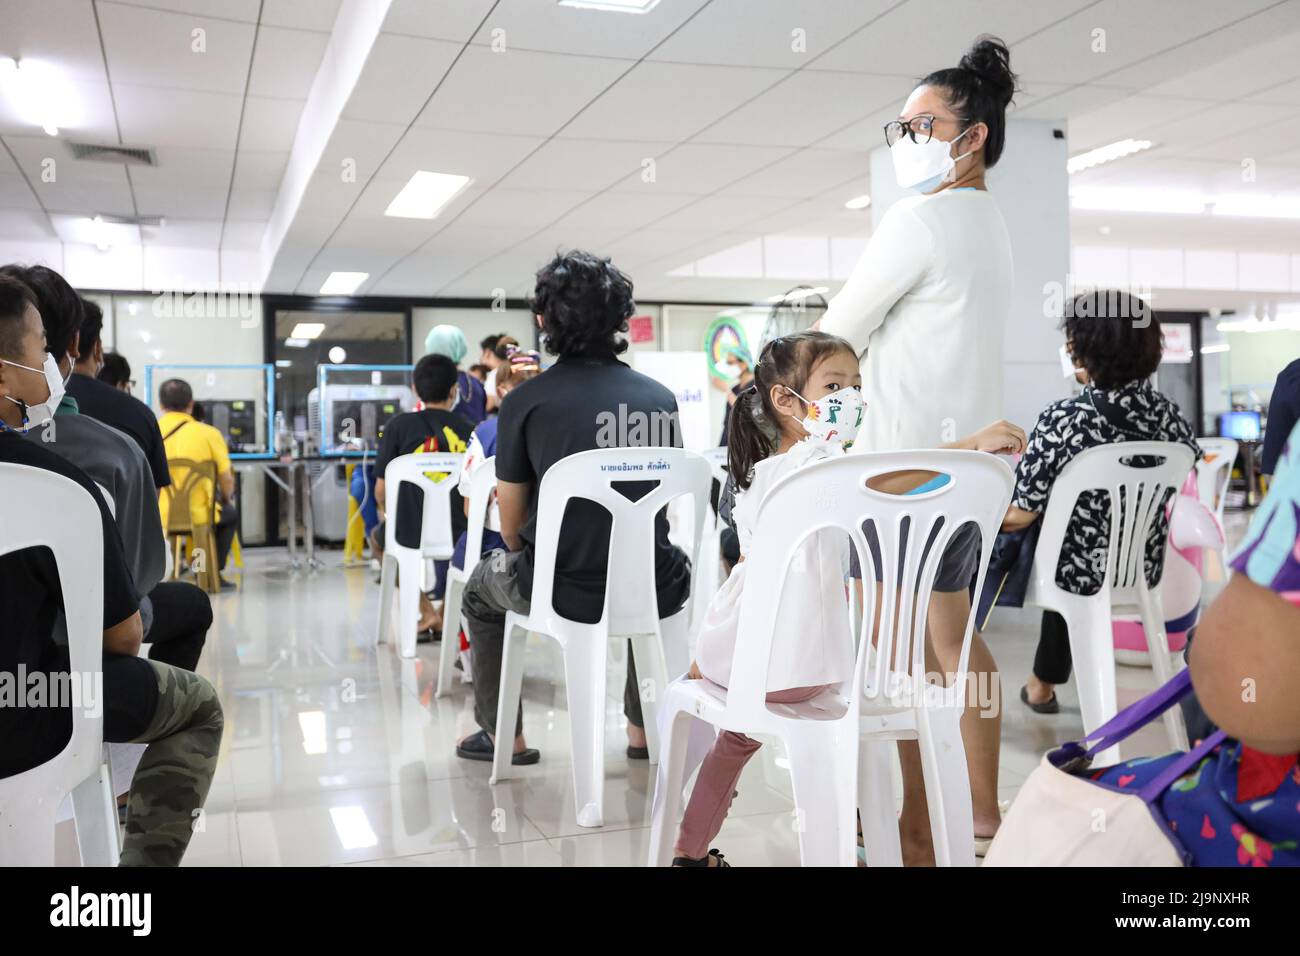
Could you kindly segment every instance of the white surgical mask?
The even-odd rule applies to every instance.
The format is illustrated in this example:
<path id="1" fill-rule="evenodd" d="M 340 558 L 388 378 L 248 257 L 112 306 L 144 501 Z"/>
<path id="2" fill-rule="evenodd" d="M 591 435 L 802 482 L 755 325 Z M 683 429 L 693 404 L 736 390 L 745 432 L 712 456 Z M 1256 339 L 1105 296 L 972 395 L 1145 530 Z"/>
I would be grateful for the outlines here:
<path id="1" fill-rule="evenodd" d="M 23 409 L 23 427 L 13 430 L 27 432 L 42 425 L 51 420 L 64 395 L 64 378 L 56 360 L 51 353 L 46 353 L 42 368 L 34 368 L 3 359 L 5 365 L 23 369 L 34 373 L 43 374 L 49 394 L 45 401 L 30 405 L 6 395 L 9 400 Z"/>
<path id="2" fill-rule="evenodd" d="M 903 135 L 890 149 L 897 181 L 900 187 L 924 193 L 932 192 L 951 177 L 957 161 L 970 155 L 970 151 L 955 158 L 951 156 L 951 146 L 970 130 L 961 133 L 951 141 L 932 139 L 925 143 L 914 142 L 910 135 Z"/>
<path id="3" fill-rule="evenodd" d="M 1059 350 L 1059 354 L 1063 376 L 1068 379 L 1075 379 L 1078 373 L 1084 372 L 1084 369 L 1076 367 L 1067 347 L 1063 344 Z"/>
<path id="4" fill-rule="evenodd" d="M 860 388 L 850 387 L 835 391 L 815 401 L 808 401 L 792 389 L 787 389 L 806 404 L 806 413 L 800 424 L 814 440 L 842 443 L 846 449 L 854 441 L 862 421 L 865 406 Z"/>

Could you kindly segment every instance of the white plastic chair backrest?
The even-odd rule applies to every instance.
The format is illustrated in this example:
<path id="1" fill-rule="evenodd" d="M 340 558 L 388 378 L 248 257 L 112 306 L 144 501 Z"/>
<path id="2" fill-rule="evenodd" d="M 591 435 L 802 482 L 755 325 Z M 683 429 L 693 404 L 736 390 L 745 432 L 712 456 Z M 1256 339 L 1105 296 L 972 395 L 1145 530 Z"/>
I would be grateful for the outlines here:
<path id="1" fill-rule="evenodd" d="M 1146 590 L 1145 558 L 1147 538 L 1171 495 L 1176 494 L 1192 470 L 1195 455 L 1187 445 L 1169 442 L 1123 442 L 1088 448 L 1068 463 L 1053 484 L 1043 518 L 1032 573 L 1032 586 L 1043 596 L 1062 590 L 1056 586 L 1056 573 L 1066 532 L 1080 494 L 1101 490 L 1109 493 L 1110 504 L 1109 537 L 1103 588 L 1116 600 L 1128 600 L 1135 589 Z M 1160 459 L 1161 463 L 1148 468 L 1136 466 L 1129 461 L 1138 456 Z"/>
<path id="2" fill-rule="evenodd" d="M 492 492 L 496 485 L 495 458 L 489 457 L 480 463 L 470 477 L 470 486 L 468 499 L 469 509 L 465 553 L 463 561 L 463 572 L 467 577 L 471 573 L 481 557 L 486 518 L 490 508 Z"/>
<path id="3" fill-rule="evenodd" d="M 976 587 L 979 594 L 998 528 L 1004 518 L 1015 480 L 1009 466 L 993 455 L 959 450 L 915 450 L 849 455 L 810 464 L 775 483 L 761 505 L 749 554 L 726 706 L 739 722 L 761 719 L 767 691 L 767 676 L 783 584 L 793 576 L 789 566 L 803 540 L 820 529 L 838 529 L 847 533 L 861 560 L 864 610 L 852 688 L 841 688 L 852 702 L 883 700 L 913 707 L 921 704 L 925 671 L 925 629 L 929 596 L 949 538 L 971 521 L 979 527 L 981 556 Z M 877 476 L 912 470 L 934 471 L 949 476 L 947 484 L 919 495 L 893 495 L 867 486 Z M 862 524 L 872 521 L 880 550 L 880 567 L 877 571 Z M 968 619 L 957 673 L 966 673 L 974 613 Z M 933 689 L 929 699 L 944 693 L 960 700 L 961 683 L 947 690 Z M 880 604 L 880 633 L 874 647 L 871 628 Z M 850 640 L 847 598 L 843 612 L 844 640 Z M 877 598 L 876 577 L 885 583 Z"/>
<path id="4" fill-rule="evenodd" d="M 0 555 L 40 546 L 49 547 L 58 570 L 67 631 L 70 672 L 84 685 L 91 681 L 91 692 L 102 695 L 103 616 L 103 547 L 101 513 L 90 494 L 70 478 L 42 469 L 0 462 L 0 485 L 6 492 L 0 499 Z M 101 698 L 95 707 L 71 706 L 72 734 L 66 746 L 55 758 L 31 770 L 0 780 L 0 860 L 20 863 L 29 848 L 40 846 L 46 835 L 31 833 L 23 814 L 34 805 L 45 804 L 52 815 L 67 794 L 96 771 L 102 758 L 103 702 Z"/>
<path id="5" fill-rule="evenodd" d="M 400 500 L 400 485 L 409 483 L 424 492 L 420 549 L 423 553 L 440 557 L 450 557 L 455 542 L 451 524 L 450 497 L 461 472 L 464 455 L 459 453 L 412 453 L 394 458 L 385 469 L 385 498 L 389 514 L 385 529 L 385 549 L 404 549 L 396 537 L 398 522 L 396 518 Z"/>
<path id="6" fill-rule="evenodd" d="M 1196 463 L 1198 498 L 1222 521 L 1227 490 L 1239 448 L 1238 442 L 1234 438 L 1204 437 L 1196 439 L 1206 457 Z"/>
<path id="7" fill-rule="evenodd" d="M 729 473 L 727 469 L 728 461 L 728 450 L 726 446 L 722 446 L 705 450 L 700 454 L 709 464 L 713 478 L 718 481 L 721 486 L 725 487 Z"/>
<path id="8" fill-rule="evenodd" d="M 103 485 L 96 481 L 95 483 L 100 492 L 111 515 L 115 518 L 115 503 L 113 497 Z"/>
<path id="9" fill-rule="evenodd" d="M 564 458 L 545 472 L 539 491 L 530 618 L 550 633 L 558 633 L 569 622 L 553 607 L 553 582 L 563 514 L 570 499 L 587 499 L 604 507 L 612 516 L 604 607 L 600 622 L 612 634 L 654 634 L 658 627 L 655 564 L 655 515 L 672 500 L 685 494 L 694 496 L 693 554 L 699 553 L 711 485 L 710 465 L 698 454 L 677 448 L 651 447 L 622 447 L 587 451 Z M 635 503 L 619 491 L 615 483 L 654 481 L 658 485 Z"/>

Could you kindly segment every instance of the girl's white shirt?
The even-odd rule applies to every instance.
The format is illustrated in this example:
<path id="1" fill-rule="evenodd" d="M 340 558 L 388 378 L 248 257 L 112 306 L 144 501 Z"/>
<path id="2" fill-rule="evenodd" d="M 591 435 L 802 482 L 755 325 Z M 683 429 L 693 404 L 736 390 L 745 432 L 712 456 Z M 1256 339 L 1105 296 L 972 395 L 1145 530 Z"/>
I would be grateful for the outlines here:
<path id="1" fill-rule="evenodd" d="M 846 682 L 851 678 L 854 661 L 845 578 L 849 539 L 838 531 L 822 530 L 808 536 L 796 551 L 786 576 L 779 606 L 768 673 L 767 692 Z M 695 659 L 702 675 L 723 687 L 729 684 L 748 560 L 738 563 L 710 603 L 698 637 Z M 733 514 L 742 555 L 749 556 L 759 510 L 764 498 L 778 480 L 811 463 L 845 454 L 840 445 L 804 439 L 785 452 L 757 462 L 749 488 L 738 492 Z"/>

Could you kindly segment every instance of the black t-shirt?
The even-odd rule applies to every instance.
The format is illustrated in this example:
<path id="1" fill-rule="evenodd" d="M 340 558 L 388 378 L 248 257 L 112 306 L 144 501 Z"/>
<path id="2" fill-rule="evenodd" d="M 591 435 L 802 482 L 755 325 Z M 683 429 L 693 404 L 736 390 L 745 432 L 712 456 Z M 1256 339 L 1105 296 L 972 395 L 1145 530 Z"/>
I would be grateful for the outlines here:
<path id="1" fill-rule="evenodd" d="M 428 408 L 417 412 L 402 413 L 390 419 L 381 432 L 376 461 L 376 475 L 382 477 L 387 466 L 394 458 L 413 453 L 465 453 L 473 428 L 465 419 L 455 413 L 441 409 Z M 396 530 L 398 542 L 407 547 L 418 547 L 420 543 L 423 492 L 413 485 L 402 485 L 396 504 L 397 523 Z M 453 482 L 450 500 L 453 537 L 457 537 L 466 530 L 467 522 L 464 514 L 463 499 L 453 485 L 460 476 L 451 474 L 448 479 Z M 389 515 L 393 510 L 392 500 L 386 502 Z"/>
<path id="2" fill-rule="evenodd" d="M 600 447 L 602 413 L 644 413 L 650 422 L 662 420 L 653 416 L 668 414 L 676 423 L 677 403 L 671 390 L 611 357 L 562 359 L 549 370 L 513 389 L 501 404 L 496 449 L 496 473 L 499 480 L 532 485 L 528 522 L 520 530 L 523 553 L 515 565 L 522 594 L 531 596 L 538 497 L 542 479 L 550 467 L 568 456 Z M 610 513 L 594 501 L 573 499 L 566 510 L 559 538 L 554 595 L 556 609 L 568 619 L 589 623 L 599 621 L 603 607 L 611 520 Z M 680 610 L 689 592 L 690 572 L 687 556 L 669 543 L 666 509 L 657 515 L 655 545 L 656 587 L 661 618 Z M 671 437 L 651 434 L 655 429 L 641 429 L 649 446 L 657 438 L 674 447 L 681 447 L 680 431 L 674 427 Z M 627 492 L 634 500 L 655 487 L 652 482 L 628 482 Z M 636 429 L 618 429 L 618 445 L 631 444 L 625 441 Z"/>
<path id="3" fill-rule="evenodd" d="M 53 632 L 64 607 L 59 576 L 52 552 L 47 547 L 26 548 L 0 556 L 0 674 L 11 689 L 21 691 L 20 675 L 67 673 L 69 667 L 67 648 L 55 642 Z M 115 522 L 94 482 L 75 466 L 36 443 L 9 432 L 0 432 L 0 461 L 51 471 L 79 483 L 94 499 L 99 509 L 103 545 L 103 628 L 110 628 L 131 616 L 139 607 Z M 24 707 L 0 698 L 0 777 L 9 776 L 52 758 L 66 744 L 71 732 L 71 711 L 66 707 Z M 106 739 L 129 740 L 143 732 L 157 707 L 157 684 L 151 667 L 145 658 L 104 655 L 104 707 Z"/>
<path id="4" fill-rule="evenodd" d="M 1300 416 L 1300 358 L 1285 367 L 1276 380 L 1270 399 L 1267 425 L 1262 453 L 1261 472 L 1270 475 L 1274 473 L 1288 438 Z"/>
<path id="5" fill-rule="evenodd" d="M 148 460 L 156 487 L 163 488 L 172 484 L 162 437 L 156 417 L 147 405 L 129 394 L 91 377 L 75 372 L 66 385 L 67 393 L 77 401 L 80 413 L 112 426 L 132 437 L 144 451 Z"/>

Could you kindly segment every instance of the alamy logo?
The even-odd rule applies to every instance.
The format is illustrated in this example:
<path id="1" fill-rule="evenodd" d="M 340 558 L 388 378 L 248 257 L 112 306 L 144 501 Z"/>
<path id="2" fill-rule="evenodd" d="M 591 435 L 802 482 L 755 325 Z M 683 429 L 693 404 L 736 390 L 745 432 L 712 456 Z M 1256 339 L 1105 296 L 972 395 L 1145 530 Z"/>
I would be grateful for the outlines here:
<path id="1" fill-rule="evenodd" d="M 678 412 L 629 410 L 626 404 L 620 403 L 616 412 L 606 410 L 599 413 L 596 418 L 597 431 L 596 444 L 598 448 L 635 447 L 674 447 L 679 430 Z"/>
<path id="2" fill-rule="evenodd" d="M 33 671 L 29 673 L 23 663 L 19 663 L 15 672 L 0 671 L 0 709 L 43 708 L 69 709 L 74 707 L 83 709 L 88 717 L 97 718 L 103 713 L 103 672 L 80 673 Z"/>
<path id="3" fill-rule="evenodd" d="M 244 283 L 236 283 L 217 289 L 194 291 L 183 291 L 155 292 L 152 304 L 152 313 L 157 318 L 238 318 L 242 328 L 255 328 L 260 322 L 254 307 L 255 294 L 251 285 Z"/>
<path id="4" fill-rule="evenodd" d="M 69 893 L 56 893 L 51 898 L 50 925 L 56 927 L 131 927 L 134 936 L 148 936 L 151 931 L 151 894 L 146 892 L 96 893 L 81 894 L 78 886 L 73 885 Z"/>

